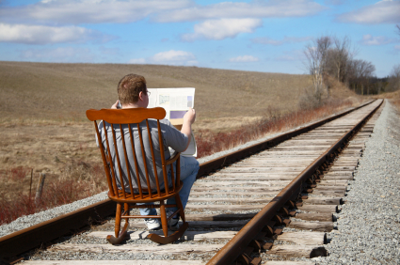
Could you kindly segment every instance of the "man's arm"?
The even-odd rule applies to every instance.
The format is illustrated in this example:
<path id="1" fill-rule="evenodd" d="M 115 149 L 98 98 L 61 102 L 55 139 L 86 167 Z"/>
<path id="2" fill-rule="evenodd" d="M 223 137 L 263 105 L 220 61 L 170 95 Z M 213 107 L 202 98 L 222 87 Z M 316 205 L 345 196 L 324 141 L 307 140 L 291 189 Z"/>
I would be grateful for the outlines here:
<path id="1" fill-rule="evenodd" d="M 189 109 L 186 113 L 183 118 L 183 124 L 181 129 L 181 133 L 185 134 L 187 136 L 188 140 L 187 147 L 186 145 L 185 151 L 189 145 L 191 138 L 192 129 L 191 126 L 195 121 L 196 117 L 196 113 L 194 109 L 190 108 Z"/>

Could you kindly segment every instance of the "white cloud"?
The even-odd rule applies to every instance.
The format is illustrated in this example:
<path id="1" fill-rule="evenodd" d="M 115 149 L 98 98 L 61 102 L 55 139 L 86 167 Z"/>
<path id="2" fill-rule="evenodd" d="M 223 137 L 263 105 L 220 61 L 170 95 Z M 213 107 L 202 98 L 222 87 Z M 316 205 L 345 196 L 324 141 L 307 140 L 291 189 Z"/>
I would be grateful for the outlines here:
<path id="1" fill-rule="evenodd" d="M 156 54 L 155 55 L 148 58 L 142 58 L 132 59 L 127 63 L 138 64 L 156 64 L 177 65 L 183 65 L 187 66 L 196 65 L 198 64 L 195 55 L 189 52 L 183 51 L 170 50 L 170 51 L 161 52 Z"/>
<path id="2" fill-rule="evenodd" d="M 355 11 L 342 14 L 337 19 L 342 22 L 366 23 L 367 24 L 392 23 L 400 23 L 400 1 L 396 0 L 397 1 L 391 0 L 384 0 L 372 5 L 366 6 L 360 9 Z"/>
<path id="3" fill-rule="evenodd" d="M 361 43 L 361 44 L 370 46 L 373 45 L 383 45 L 392 43 L 399 42 L 398 40 L 394 39 L 390 39 L 386 37 L 382 36 L 373 37 L 372 35 L 368 34 L 367 35 L 363 35 L 363 37 Z"/>
<path id="4" fill-rule="evenodd" d="M 275 45 L 275 46 L 289 43 L 293 43 L 304 42 L 312 40 L 312 37 L 284 37 L 284 39 L 280 40 L 276 40 L 268 38 L 269 37 L 265 37 L 263 38 L 256 38 L 252 39 L 252 42 L 255 43 L 270 45 Z"/>
<path id="5" fill-rule="evenodd" d="M 242 18 L 289 17 L 300 17 L 313 15 L 326 9 L 327 8 L 311 0 L 276 0 L 254 1 L 249 3 L 241 2 L 224 2 L 216 4 L 206 5 L 198 5 L 192 0 L 78 0 L 44 0 L 33 4 L 13 7 L 5 6 L 0 9 L 0 17 L 3 22 L 14 23 L 45 23 L 68 24 L 99 23 L 127 23 L 137 21 L 149 17 L 154 20 L 160 22 L 168 22 L 189 21 L 224 18 Z"/>
<path id="6" fill-rule="evenodd" d="M 91 51 L 91 49 L 85 48 L 60 47 L 59 48 L 41 49 L 30 49 L 22 51 L 20 56 L 24 60 L 34 61 L 53 62 L 94 62 L 97 57 Z"/>
<path id="7" fill-rule="evenodd" d="M 80 27 L 73 26 L 63 27 L 55 27 L 35 25 L 29 25 L 17 24 L 15 25 L 0 23 L 0 42 L 11 42 L 15 43 L 36 44 L 61 43 L 76 42 L 84 42 L 89 40 L 100 39 L 104 39 L 111 38 L 91 30 Z"/>
<path id="8" fill-rule="evenodd" d="M 268 1 L 253 1 L 250 3 L 244 3 L 226 2 L 210 5 L 201 6 L 199 5 L 191 6 L 186 8 L 167 11 L 160 13 L 155 19 L 160 22 L 168 22 L 191 21 L 207 19 L 228 18 L 247 18 L 249 17 L 254 18 L 277 17 L 301 17 L 315 14 L 325 9 L 323 6 L 310 0 L 270 0 Z"/>
<path id="9" fill-rule="evenodd" d="M 232 38 L 236 36 L 241 33 L 250 33 L 262 25 L 261 19 L 249 19 L 229 19 L 207 20 L 194 26 L 194 33 L 187 34 L 183 34 L 182 39 L 186 41 L 192 41 L 198 39 L 208 39 L 219 40 L 227 38 Z"/>
<path id="10" fill-rule="evenodd" d="M 243 56 L 239 56 L 234 58 L 230 58 L 229 61 L 232 62 L 254 62 L 259 61 L 259 58 L 249 55 L 245 55 Z"/>
<path id="11" fill-rule="evenodd" d="M 159 12 L 184 8 L 193 5 L 192 1 L 188 0 L 127 0 L 123 1 L 113 0 L 46 0 L 34 4 L 15 7 L 3 7 L 0 10 L 0 16 L 3 21 L 13 22 L 17 21 L 32 22 L 36 23 L 41 22 L 63 24 L 102 23 L 121 23 L 134 22 Z"/>
<path id="12" fill-rule="evenodd" d="M 396 45 L 394 46 L 395 50 L 396 50 L 400 51 L 400 45 Z"/>
<path id="13" fill-rule="evenodd" d="M 193 54 L 189 52 L 181 51 L 169 50 L 171 51 L 162 52 L 155 54 L 151 59 L 152 62 L 157 63 L 166 64 L 181 65 L 196 64 L 196 58 Z"/>

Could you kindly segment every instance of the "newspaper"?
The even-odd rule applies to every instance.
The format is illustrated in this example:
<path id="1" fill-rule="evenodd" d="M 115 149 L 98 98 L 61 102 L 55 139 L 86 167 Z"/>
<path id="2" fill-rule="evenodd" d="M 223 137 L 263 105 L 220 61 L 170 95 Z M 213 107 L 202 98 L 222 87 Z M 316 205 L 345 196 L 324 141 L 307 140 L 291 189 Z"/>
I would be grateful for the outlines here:
<path id="1" fill-rule="evenodd" d="M 149 108 L 158 107 L 163 107 L 166 111 L 166 117 L 179 131 L 183 123 L 183 117 L 187 111 L 189 107 L 194 108 L 194 102 L 195 88 L 148 88 L 148 90 L 151 94 L 149 98 Z M 194 136 L 192 131 L 191 139 L 189 146 L 181 155 L 186 156 L 192 156 L 197 157 L 197 147 Z"/>

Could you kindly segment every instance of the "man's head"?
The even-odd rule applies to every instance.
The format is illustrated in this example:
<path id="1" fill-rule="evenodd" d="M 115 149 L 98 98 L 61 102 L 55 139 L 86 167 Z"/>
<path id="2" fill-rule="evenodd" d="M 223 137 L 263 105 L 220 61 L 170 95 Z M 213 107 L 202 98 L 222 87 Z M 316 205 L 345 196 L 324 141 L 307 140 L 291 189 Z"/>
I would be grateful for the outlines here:
<path id="1" fill-rule="evenodd" d="M 119 81 L 117 89 L 119 100 L 122 105 L 135 104 L 138 102 L 139 98 L 140 92 L 142 92 L 142 95 L 147 95 L 147 90 L 146 81 L 144 77 L 139 75 L 133 74 L 129 74 L 125 76 Z"/>

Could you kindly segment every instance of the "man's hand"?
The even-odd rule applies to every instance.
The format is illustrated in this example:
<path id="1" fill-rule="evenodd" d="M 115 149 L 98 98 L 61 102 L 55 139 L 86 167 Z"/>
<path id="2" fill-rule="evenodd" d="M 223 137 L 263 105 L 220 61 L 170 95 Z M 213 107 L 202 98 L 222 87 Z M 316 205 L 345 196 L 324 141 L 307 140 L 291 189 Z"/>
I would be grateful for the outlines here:
<path id="1" fill-rule="evenodd" d="M 111 107 L 111 109 L 118 109 L 117 106 L 119 102 L 119 100 L 117 100 Z"/>
<path id="2" fill-rule="evenodd" d="M 191 124 L 190 125 L 194 123 L 196 118 L 196 114 L 195 109 L 189 108 L 189 109 L 186 113 L 183 118 L 183 124 L 187 123 Z"/>
<path id="3" fill-rule="evenodd" d="M 185 151 L 189 145 L 191 138 L 191 133 L 192 131 L 191 126 L 195 121 L 196 117 L 196 113 L 194 109 L 190 108 L 189 109 L 185 114 L 183 118 L 183 124 L 181 130 L 181 132 L 187 136 L 188 140 L 188 141 Z"/>

